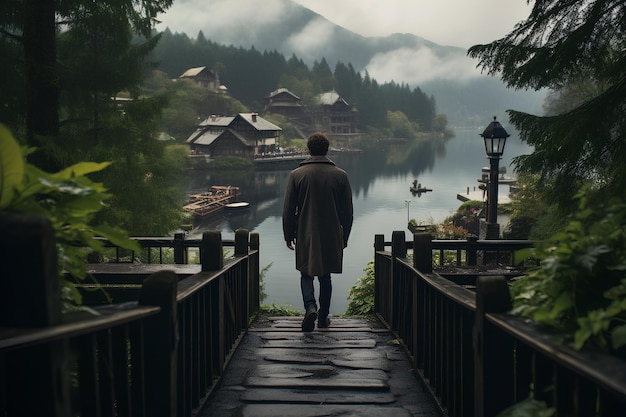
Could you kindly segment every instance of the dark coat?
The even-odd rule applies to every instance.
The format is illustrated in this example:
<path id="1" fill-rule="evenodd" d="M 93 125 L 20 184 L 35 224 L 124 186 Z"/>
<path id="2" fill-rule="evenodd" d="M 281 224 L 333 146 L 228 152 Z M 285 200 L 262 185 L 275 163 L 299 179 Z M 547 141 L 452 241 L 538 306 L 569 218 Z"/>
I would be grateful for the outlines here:
<path id="1" fill-rule="evenodd" d="M 283 226 L 284 238 L 287 243 L 296 238 L 296 269 L 310 276 L 318 276 L 328 273 L 342 273 L 343 248 L 346 247 L 353 221 L 352 193 L 346 172 L 336 166 L 331 160 L 324 156 L 312 156 L 301 163 L 299 167 L 290 173 L 286 189 L 283 210 Z"/>

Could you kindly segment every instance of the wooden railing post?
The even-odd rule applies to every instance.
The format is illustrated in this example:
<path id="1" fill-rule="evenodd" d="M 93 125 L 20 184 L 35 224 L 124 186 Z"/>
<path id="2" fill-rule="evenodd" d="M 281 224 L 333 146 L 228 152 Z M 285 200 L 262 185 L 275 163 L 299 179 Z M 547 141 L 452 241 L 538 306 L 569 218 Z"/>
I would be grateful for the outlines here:
<path id="1" fill-rule="evenodd" d="M 174 240 L 173 244 L 174 248 L 174 264 L 185 264 L 185 246 L 184 248 L 185 233 L 174 233 Z"/>
<path id="2" fill-rule="evenodd" d="M 514 402 L 514 384 L 513 377 L 514 373 L 513 348 L 511 338 L 504 339 L 501 334 L 496 333 L 486 320 L 485 315 L 489 313 L 505 313 L 511 309 L 511 300 L 507 280 L 502 276 L 484 276 L 477 279 L 476 298 L 476 313 L 474 331 L 474 361 L 475 373 L 474 377 L 475 401 L 475 417 L 490 417 L 495 416 Z"/>
<path id="3" fill-rule="evenodd" d="M 235 256 L 244 256 L 248 254 L 248 245 L 249 231 L 245 229 L 237 229 L 235 232 L 235 248 L 234 252 Z"/>
<path id="4" fill-rule="evenodd" d="M 153 274 L 144 281 L 138 302 L 139 305 L 148 305 L 161 307 L 159 314 L 147 318 L 144 325 L 145 385 L 145 403 L 146 415 L 151 416 L 158 415 L 172 417 L 176 416 L 177 410 L 177 358 L 178 336 L 177 301 L 177 278 L 174 271 L 164 270 Z"/>
<path id="5" fill-rule="evenodd" d="M 391 282 L 392 289 L 392 307 L 391 312 L 392 314 L 391 325 L 394 330 L 398 330 L 398 312 L 400 296 L 400 280 L 399 269 L 396 264 L 396 258 L 405 258 L 407 254 L 405 235 L 404 231 L 392 231 L 392 284 Z"/>
<path id="6" fill-rule="evenodd" d="M 477 266 L 477 243 L 478 237 L 474 235 L 469 235 L 467 238 L 466 261 L 468 266 Z"/>
<path id="7" fill-rule="evenodd" d="M 384 235 L 380 234 L 376 234 L 375 236 L 374 245 L 374 250 L 377 251 L 384 251 Z"/>
<path id="8" fill-rule="evenodd" d="M 406 257 L 407 251 L 406 246 L 405 235 L 404 231 L 392 231 L 392 256 L 395 258 L 402 258 Z"/>
<path id="9" fill-rule="evenodd" d="M 249 258 L 246 258 L 245 267 L 246 276 L 244 282 L 241 283 L 245 285 L 244 294 L 242 294 L 243 300 L 242 307 L 246 310 L 241 312 L 240 323 L 244 329 L 247 325 L 251 313 L 249 308 L 250 306 L 250 291 L 251 287 L 250 276 L 250 265 Z M 238 229 L 235 231 L 234 250 L 234 255 L 237 257 L 246 257 L 249 252 L 249 231 L 245 229 Z M 237 295 L 231 294 L 231 298 Z"/>
<path id="10" fill-rule="evenodd" d="M 61 300 L 57 266 L 57 259 L 54 232 L 49 221 L 43 217 L 18 215 L 2 215 L 0 219 L 0 228 L 2 235 L 0 242 L 0 298 L 0 327 L 40 327 L 58 324 L 61 320 Z"/>
<path id="11" fill-rule="evenodd" d="M 381 266 L 380 263 L 379 258 L 375 253 L 379 251 L 384 251 L 384 235 L 380 234 L 376 234 L 374 241 L 374 268 L 375 272 L 374 293 L 374 311 L 377 313 L 382 313 L 381 309 L 384 304 L 381 299 L 382 294 L 385 294 L 382 290 L 382 286 L 386 284 L 382 282 L 382 275 L 380 270 Z"/>
<path id="12" fill-rule="evenodd" d="M 252 312 L 258 312 L 260 307 L 260 278 L 259 274 L 260 272 L 259 257 L 258 253 L 253 258 L 254 262 L 250 262 L 249 266 L 250 270 L 249 274 L 251 287 L 250 288 L 250 307 Z M 249 237 L 250 239 L 250 250 L 257 251 L 260 249 L 260 238 L 259 233 L 251 233 Z"/>
<path id="13" fill-rule="evenodd" d="M 213 271 L 217 271 L 223 268 L 223 245 L 220 231 L 208 231 L 203 233 L 202 237 L 202 241 L 200 249 L 201 269 L 204 272 Z"/>
<path id="14" fill-rule="evenodd" d="M 49 221 L 45 217 L 18 215 L 1 215 L 0 220 L 0 228 L 2 235 L 0 242 L 0 327 L 19 328 L 46 327 L 61 323 L 61 301 L 54 231 Z M 8 415 L 33 416 L 37 415 L 58 416 L 69 416 L 69 376 L 64 367 L 67 346 L 61 341 L 23 348 L 3 355 L 3 371 L 7 383 L 0 395 L 0 404 Z"/>
<path id="15" fill-rule="evenodd" d="M 413 265 L 415 269 L 427 273 L 432 273 L 432 235 L 429 233 L 415 233 L 413 236 L 414 243 L 413 256 Z"/>

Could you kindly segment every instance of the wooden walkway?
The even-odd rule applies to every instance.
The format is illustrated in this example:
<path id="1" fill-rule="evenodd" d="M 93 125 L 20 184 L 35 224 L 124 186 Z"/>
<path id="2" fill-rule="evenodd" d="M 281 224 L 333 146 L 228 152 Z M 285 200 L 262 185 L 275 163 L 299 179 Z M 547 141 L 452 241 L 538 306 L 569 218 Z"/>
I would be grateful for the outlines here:
<path id="1" fill-rule="evenodd" d="M 437 407 L 411 369 L 411 364 L 404 350 L 377 320 L 333 317 L 330 329 L 317 329 L 309 334 L 300 331 L 301 317 L 261 317 L 255 321 L 235 352 L 218 387 L 210 396 L 204 408 L 197 413 L 199 417 L 224 417 L 228 416 L 255 417 L 298 417 L 341 416 L 368 417 L 389 416 L 408 417 L 412 416 L 431 417 L 440 416 Z"/>

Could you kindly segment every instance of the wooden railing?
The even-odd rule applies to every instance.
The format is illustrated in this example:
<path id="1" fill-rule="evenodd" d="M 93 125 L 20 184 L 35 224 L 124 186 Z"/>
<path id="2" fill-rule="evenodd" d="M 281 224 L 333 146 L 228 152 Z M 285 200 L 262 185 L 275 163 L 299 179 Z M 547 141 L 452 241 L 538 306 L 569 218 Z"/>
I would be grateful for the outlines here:
<path id="1" fill-rule="evenodd" d="M 219 232 L 206 232 L 200 244 L 201 256 L 200 272 L 180 279 L 172 265 L 162 265 L 161 270 L 144 279 L 133 301 L 117 304 L 94 306 L 95 315 L 84 312 L 61 314 L 54 239 L 50 223 L 39 218 L 13 216 L 0 218 L 3 233 L 0 253 L 0 416 L 191 416 L 215 386 L 240 338 L 259 307 L 259 237 L 244 230 L 236 231 L 233 257 L 224 260 L 223 243 Z M 118 270 L 119 282 L 125 285 L 126 277 L 123 270 Z"/>
<path id="2" fill-rule="evenodd" d="M 110 257 L 108 257 L 107 262 L 120 263 L 133 263 L 139 258 L 143 263 L 154 264 L 172 263 L 177 264 L 190 264 L 190 249 L 200 250 L 202 239 L 187 239 L 185 233 L 175 233 L 173 238 L 167 237 L 134 237 L 132 239 L 138 242 L 142 249 L 140 253 L 123 249 L 106 240 L 102 240 L 104 246 L 111 249 Z M 226 246 L 234 246 L 233 242 L 224 242 Z"/>
<path id="3" fill-rule="evenodd" d="M 375 310 L 402 341 L 414 363 L 414 367 L 445 414 L 451 417 L 466 416 L 495 416 L 504 409 L 529 398 L 543 401 L 550 407 L 555 407 L 557 416 L 623 416 L 626 408 L 626 362 L 601 352 L 575 351 L 564 344 L 554 335 L 543 332 L 525 319 L 507 314 L 512 307 L 507 280 L 500 276 L 484 276 L 479 278 L 474 292 L 455 284 L 432 271 L 430 235 L 416 234 L 412 243 L 405 241 L 404 232 L 393 232 L 392 242 L 385 242 L 383 235 L 377 235 L 375 242 Z M 412 261 L 407 256 L 408 248 L 413 248 Z M 391 251 L 384 250 L 391 245 Z"/>
<path id="4" fill-rule="evenodd" d="M 451 252 L 455 254 L 455 260 L 454 264 L 458 266 L 462 265 L 475 266 L 479 264 L 478 260 L 482 257 L 482 263 L 486 264 L 514 266 L 515 262 L 513 254 L 518 250 L 533 247 L 534 241 L 526 240 L 479 240 L 474 236 L 470 236 L 465 240 L 431 240 L 430 244 L 432 248 L 438 255 L 438 265 L 443 266 L 446 258 L 445 254 Z M 408 248 L 412 248 L 412 242 L 408 242 Z"/>

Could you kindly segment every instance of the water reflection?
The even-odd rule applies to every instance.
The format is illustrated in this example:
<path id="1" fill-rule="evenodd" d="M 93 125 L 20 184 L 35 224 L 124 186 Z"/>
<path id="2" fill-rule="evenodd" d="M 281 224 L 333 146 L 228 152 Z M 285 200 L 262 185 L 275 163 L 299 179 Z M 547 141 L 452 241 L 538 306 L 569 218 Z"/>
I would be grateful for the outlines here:
<path id="1" fill-rule="evenodd" d="M 331 159 L 348 172 L 353 191 L 355 221 L 349 245 L 345 252 L 343 274 L 333 276 L 334 290 L 331 314 L 340 314 L 345 310 L 349 289 L 362 274 L 364 268 L 373 257 L 374 234 L 384 234 L 388 240 L 393 230 L 406 230 L 407 214 L 421 223 L 439 222 L 453 213 L 460 204 L 457 195 L 477 187 L 482 167 L 488 165 L 479 129 L 456 131 L 457 137 L 447 140 L 437 138 L 427 141 L 409 144 L 392 144 L 384 143 L 358 154 L 331 155 Z M 292 252 L 285 247 L 282 235 L 282 212 L 283 194 L 290 169 L 296 167 L 295 162 L 292 166 L 247 172 L 215 173 L 196 171 L 192 173 L 190 192 L 205 191 L 210 185 L 231 185 L 240 187 L 241 199 L 250 203 L 250 208 L 244 212 L 226 215 L 222 213 L 211 217 L 196 219 L 190 237 L 199 237 L 204 230 L 221 230 L 224 239 L 233 239 L 235 229 L 244 228 L 259 233 L 261 245 L 261 267 L 272 264 L 265 279 L 267 303 L 283 304 L 287 302 L 301 309 L 299 281 Z M 529 149 L 513 135 L 507 142 L 501 166 L 510 167 L 510 161 L 515 156 L 528 153 Z M 415 179 L 433 192 L 412 194 L 409 189 Z"/>

